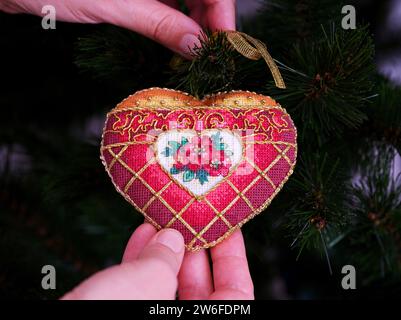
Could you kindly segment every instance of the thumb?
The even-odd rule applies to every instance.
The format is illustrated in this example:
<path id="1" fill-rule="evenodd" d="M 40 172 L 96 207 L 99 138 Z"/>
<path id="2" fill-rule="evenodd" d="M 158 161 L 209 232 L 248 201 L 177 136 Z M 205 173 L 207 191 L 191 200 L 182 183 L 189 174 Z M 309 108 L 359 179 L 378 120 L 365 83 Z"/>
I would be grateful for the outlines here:
<path id="1" fill-rule="evenodd" d="M 177 230 L 171 229 L 164 229 L 155 234 L 144 248 L 135 261 L 122 263 L 122 266 L 134 264 L 136 271 L 136 292 L 140 292 L 138 299 L 170 299 L 175 300 L 178 284 L 177 275 L 180 269 L 183 259 L 185 249 L 183 236 Z"/>
<path id="2" fill-rule="evenodd" d="M 160 264 L 161 270 L 176 276 L 177 275 L 182 263 L 185 249 L 183 236 L 177 230 L 171 229 L 163 229 L 154 235 L 149 242 L 144 248 L 137 259 L 139 263 L 145 263 Z"/>
<path id="3" fill-rule="evenodd" d="M 188 58 L 190 57 L 189 52 L 189 48 L 193 48 L 196 43 L 200 47 L 198 36 L 202 28 L 192 19 L 179 11 L 172 8 L 158 1 L 150 0 L 134 0 L 129 1 L 107 1 L 105 5 L 111 7 L 105 10 L 106 14 L 102 16 L 105 22 L 114 24 L 137 32 L 160 43 L 172 50 Z"/>

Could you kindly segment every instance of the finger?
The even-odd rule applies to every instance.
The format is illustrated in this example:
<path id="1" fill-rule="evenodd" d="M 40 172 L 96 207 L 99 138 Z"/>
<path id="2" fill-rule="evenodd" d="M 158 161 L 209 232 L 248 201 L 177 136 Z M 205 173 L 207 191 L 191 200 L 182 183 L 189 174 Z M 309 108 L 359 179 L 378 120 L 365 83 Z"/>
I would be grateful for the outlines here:
<path id="1" fill-rule="evenodd" d="M 195 10 L 199 10 L 201 2 L 203 5 L 204 16 L 206 17 L 206 27 L 212 30 L 235 30 L 235 0 L 201 0 L 203 1 L 195 0 L 188 0 L 187 4 L 189 8 L 193 8 Z"/>
<path id="2" fill-rule="evenodd" d="M 153 236 L 149 242 L 142 251 L 136 260 L 112 267 L 98 273 L 88 279 L 62 298 L 75 300 L 80 299 L 100 300 L 107 299 L 175 299 L 177 287 L 177 275 L 184 253 L 184 241 L 182 236 L 178 231 L 171 229 L 164 229 Z"/>
<path id="3" fill-rule="evenodd" d="M 182 263 L 185 249 L 183 235 L 182 237 L 181 233 L 174 229 L 163 229 L 154 236 L 152 238 L 139 255 L 138 260 L 144 261 L 149 260 L 163 263 L 168 266 L 175 276 L 177 275 Z"/>
<path id="4" fill-rule="evenodd" d="M 208 298 L 213 291 L 213 287 L 212 278 L 208 255 L 206 250 L 202 250 L 197 252 L 186 252 L 184 258 L 178 278 L 178 294 L 180 300 L 203 300 Z"/>
<path id="5" fill-rule="evenodd" d="M 211 256 L 213 264 L 213 273 L 215 292 L 212 294 L 211 299 L 254 299 L 253 289 L 253 285 L 248 265 L 243 237 L 241 231 L 237 229 L 230 237 L 211 249 Z"/>
<path id="6" fill-rule="evenodd" d="M 131 236 L 128 242 L 123 255 L 122 262 L 126 262 L 131 261 L 136 259 L 145 246 L 156 233 L 157 231 L 155 227 L 149 223 L 145 223 L 139 226 L 134 232 Z"/>
<path id="7" fill-rule="evenodd" d="M 106 11 L 105 22 L 111 23 L 126 28 L 136 31 L 160 43 L 174 51 L 186 57 L 190 57 L 189 52 L 189 48 L 193 48 L 195 44 L 201 46 L 198 38 L 201 28 L 194 20 L 182 13 L 160 2 L 152 0 L 140 0 L 132 1 L 106 1 L 104 5 Z"/>
<path id="8" fill-rule="evenodd" d="M 203 0 L 206 7 L 206 14 L 208 23 L 208 27 L 212 30 L 235 30 L 236 28 L 235 20 L 236 16 L 236 9 L 235 0 Z"/>

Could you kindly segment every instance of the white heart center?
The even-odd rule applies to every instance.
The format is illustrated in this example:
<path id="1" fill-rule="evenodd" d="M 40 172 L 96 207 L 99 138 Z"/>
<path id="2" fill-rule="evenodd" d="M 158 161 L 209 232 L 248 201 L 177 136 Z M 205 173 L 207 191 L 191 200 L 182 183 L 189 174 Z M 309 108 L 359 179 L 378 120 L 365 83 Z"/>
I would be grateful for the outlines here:
<path id="1" fill-rule="evenodd" d="M 232 170 L 238 165 L 242 158 L 243 148 L 240 138 L 230 131 L 226 130 L 209 129 L 199 132 L 192 130 L 172 130 L 164 132 L 158 136 L 155 146 L 155 152 L 159 163 L 164 170 L 176 181 L 197 197 L 202 196 L 227 177 Z"/>

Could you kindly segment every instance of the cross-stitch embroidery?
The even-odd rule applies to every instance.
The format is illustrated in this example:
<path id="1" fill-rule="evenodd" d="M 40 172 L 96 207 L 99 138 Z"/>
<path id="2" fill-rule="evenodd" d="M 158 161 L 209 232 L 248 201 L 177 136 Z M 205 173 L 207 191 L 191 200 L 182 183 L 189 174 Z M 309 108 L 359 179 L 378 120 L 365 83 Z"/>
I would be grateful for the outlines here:
<path id="1" fill-rule="evenodd" d="M 169 140 L 167 145 L 161 153 L 166 157 L 173 157 L 174 163 L 169 173 L 174 175 L 183 174 L 183 182 L 189 182 L 195 179 L 202 185 L 208 181 L 208 176 L 227 176 L 232 165 L 231 157 L 234 151 L 229 150 L 229 146 L 224 141 L 219 132 L 208 136 L 195 136 L 188 138 L 184 136 L 180 141 L 175 141 Z"/>

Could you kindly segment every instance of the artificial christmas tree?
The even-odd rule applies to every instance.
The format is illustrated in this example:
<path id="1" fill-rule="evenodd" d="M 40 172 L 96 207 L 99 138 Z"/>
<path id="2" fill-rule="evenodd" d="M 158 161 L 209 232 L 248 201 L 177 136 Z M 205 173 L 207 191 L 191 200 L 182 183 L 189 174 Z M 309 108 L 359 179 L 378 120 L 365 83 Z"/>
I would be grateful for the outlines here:
<path id="1" fill-rule="evenodd" d="M 385 2 L 355 1 L 358 25 L 354 31 L 341 28 L 341 5 L 335 0 L 320 1 L 314 0 L 292 1 L 266 1 L 266 5 L 254 18 L 241 21 L 241 30 L 265 43 L 283 75 L 287 89 L 277 89 L 262 60 L 249 60 L 235 50 L 223 34 L 206 34 L 200 46 L 193 48 L 191 61 L 175 57 L 166 49 L 132 32 L 109 26 L 82 26 L 58 23 L 56 32 L 41 30 L 39 18 L 0 14 L 2 81 L 0 100 L 3 112 L 0 129 L 0 204 L 1 208 L 0 277 L 2 297 L 56 298 L 93 272 L 119 261 L 124 246 L 130 234 L 142 221 L 114 190 L 98 159 L 98 151 L 105 114 L 119 101 L 135 91 L 151 87 L 168 87 L 187 92 L 198 99 L 221 91 L 246 90 L 270 96 L 285 107 L 297 127 L 299 152 L 294 174 L 264 213 L 258 216 L 258 222 L 246 224 L 243 229 L 257 298 L 321 298 L 399 295 L 400 272 L 401 188 L 397 165 L 401 148 L 401 88 L 378 73 L 377 63 L 384 54 L 401 47 L 398 31 L 381 38 L 379 31 L 388 23 L 382 19 L 390 11 Z M 41 266 L 53 264 L 58 272 L 57 291 L 45 291 L 40 288 Z M 357 290 L 341 290 L 341 267 L 351 264 L 357 269 Z"/>

